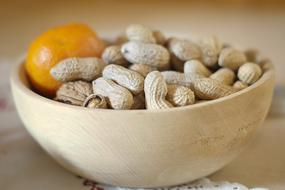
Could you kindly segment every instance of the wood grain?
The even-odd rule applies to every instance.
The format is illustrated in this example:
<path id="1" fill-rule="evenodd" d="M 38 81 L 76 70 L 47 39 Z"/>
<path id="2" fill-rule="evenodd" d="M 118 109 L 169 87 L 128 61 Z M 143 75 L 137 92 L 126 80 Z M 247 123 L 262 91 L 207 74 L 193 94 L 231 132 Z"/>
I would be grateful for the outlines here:
<path id="1" fill-rule="evenodd" d="M 210 174 L 220 169 L 230 162 L 244 149 L 264 120 L 270 105 L 274 83 L 274 75 L 272 70 L 267 71 L 260 80 L 249 88 L 223 98 L 191 106 L 152 111 L 146 110 L 126 110 L 122 111 L 108 110 L 93 110 L 67 105 L 47 99 L 36 94 L 28 88 L 22 63 L 17 65 L 11 76 L 12 91 L 18 112 L 27 129 L 40 145 L 59 163 L 69 170 L 77 174 L 100 182 L 119 186 L 138 187 L 155 187 L 166 186 L 184 183 Z"/>

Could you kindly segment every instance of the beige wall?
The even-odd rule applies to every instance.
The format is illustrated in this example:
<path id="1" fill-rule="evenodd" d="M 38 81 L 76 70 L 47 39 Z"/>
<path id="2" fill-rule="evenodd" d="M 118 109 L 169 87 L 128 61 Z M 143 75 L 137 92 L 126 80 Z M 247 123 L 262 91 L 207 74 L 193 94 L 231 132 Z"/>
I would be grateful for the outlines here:
<path id="1" fill-rule="evenodd" d="M 30 41 L 40 33 L 50 27 L 64 23 L 75 22 L 84 22 L 89 24 L 98 31 L 100 35 L 107 36 L 112 33 L 118 33 L 124 30 L 125 26 L 131 23 L 144 23 L 171 33 L 176 32 L 186 35 L 198 34 L 203 35 L 215 33 L 222 39 L 245 47 L 257 47 L 270 56 L 276 65 L 278 72 L 277 78 L 279 83 L 285 84 L 285 77 L 281 75 L 285 70 L 285 7 L 282 1 L 250 1 L 243 0 L 239 1 L 232 0 L 230 1 L 203 1 L 203 3 L 199 3 L 192 1 L 103 1 L 61 1 L 57 0 L 43 1 L 34 1 L 30 0 L 20 1 L 0 1 L 0 58 L 14 59 L 25 51 Z"/>

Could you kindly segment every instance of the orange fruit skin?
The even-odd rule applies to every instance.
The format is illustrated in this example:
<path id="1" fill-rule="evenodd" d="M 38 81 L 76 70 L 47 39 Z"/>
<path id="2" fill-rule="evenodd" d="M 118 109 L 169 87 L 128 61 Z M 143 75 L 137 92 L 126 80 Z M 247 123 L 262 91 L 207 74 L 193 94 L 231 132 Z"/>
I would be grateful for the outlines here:
<path id="1" fill-rule="evenodd" d="M 35 91 L 47 97 L 54 97 L 57 90 L 62 83 L 54 79 L 50 74 L 50 69 L 60 61 L 63 59 L 70 57 L 100 57 L 105 47 L 104 43 L 97 35 L 93 30 L 86 25 L 82 24 L 70 24 L 68 25 L 62 26 L 51 29 L 42 34 L 32 42 L 29 48 L 28 53 L 26 58 L 25 67 L 27 74 L 31 84 Z"/>

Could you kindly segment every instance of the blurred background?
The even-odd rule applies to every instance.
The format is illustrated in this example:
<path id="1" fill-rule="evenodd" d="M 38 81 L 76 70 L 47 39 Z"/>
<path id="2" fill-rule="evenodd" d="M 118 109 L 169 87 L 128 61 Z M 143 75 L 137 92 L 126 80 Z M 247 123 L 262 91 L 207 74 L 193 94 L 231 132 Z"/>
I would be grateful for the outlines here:
<path id="1" fill-rule="evenodd" d="M 283 63 L 285 59 L 285 1 L 267 0 L 225 0 L 183 1 L 147 0 L 141 1 L 119 0 L 115 1 L 109 0 L 87 0 L 83 1 L 69 0 L 51 0 L 47 1 L 29 0 L 22 1 L 8 0 L 0 0 L 0 58 L 14 59 L 25 52 L 30 42 L 39 34 L 51 27 L 72 22 L 83 22 L 90 25 L 102 36 L 107 36 L 111 34 L 123 32 L 126 26 L 131 23 L 140 23 L 145 24 L 169 33 L 182 33 L 186 35 L 200 35 L 215 34 L 224 41 L 239 45 L 243 47 L 257 47 L 272 59 L 276 66 L 278 72 L 277 81 L 285 85 L 285 78 L 281 75 L 285 68 Z"/>
<path id="2" fill-rule="evenodd" d="M 285 60 L 285 0 L 217 0 L 187 1 L 177 0 L 173 1 L 157 0 L 145 0 L 141 1 L 121 0 L 87 0 L 83 1 L 69 0 L 51 0 L 47 1 L 31 0 L 0 0 L 0 62 L 7 62 L 12 63 L 25 53 L 31 41 L 40 34 L 49 28 L 55 26 L 73 22 L 82 22 L 88 24 L 99 33 L 100 36 L 106 37 L 110 37 L 123 32 L 127 25 L 134 23 L 141 23 L 163 31 L 169 34 L 173 34 L 187 37 L 208 35 L 215 34 L 224 42 L 229 42 L 239 47 L 248 48 L 258 48 L 264 55 L 269 57 L 273 62 L 276 68 L 277 73 L 276 78 L 277 86 L 275 96 L 275 100 L 281 99 L 274 102 L 275 112 L 281 112 L 285 113 L 285 102 L 280 100 L 285 99 L 285 68 L 284 64 Z"/>
<path id="3" fill-rule="evenodd" d="M 25 53 L 31 41 L 40 34 L 51 27 L 73 22 L 82 22 L 90 25 L 100 36 L 110 37 L 123 32 L 127 25 L 134 23 L 141 23 L 163 31 L 168 34 L 173 34 L 188 37 L 216 34 L 222 41 L 246 48 L 257 48 L 272 60 L 276 69 L 276 86 L 273 104 L 270 114 L 265 123 L 264 131 L 241 157 L 221 171 L 214 175 L 212 179 L 237 181 L 248 185 L 269 187 L 275 190 L 285 190 L 285 154 L 284 149 L 285 137 L 284 118 L 285 110 L 285 0 L 213 0 L 187 1 L 177 0 L 173 1 L 157 0 L 132 1 L 128 0 L 50 0 L 46 1 L 36 0 L 0 0 L 0 105 L 0 144 L 7 146 L 6 150 L 0 147 L 0 184 L 0 188 L 6 184 L 7 189 L 18 189 L 26 186 L 28 180 L 36 178 L 34 187 L 39 190 L 46 181 L 47 168 L 57 168 L 57 165 L 46 164 L 46 156 L 31 139 L 24 130 L 14 108 L 12 99 L 9 89 L 8 77 L 11 65 Z M 21 171 L 29 171 L 31 166 L 28 161 L 32 163 L 34 168 L 44 171 L 40 174 L 22 174 Z M 59 180 L 58 175 L 62 171 L 58 169 L 54 173 L 50 172 L 49 180 L 53 179 L 53 183 Z M 62 187 L 66 186 L 66 181 L 62 180 Z M 13 180 L 18 181 L 17 185 Z"/>

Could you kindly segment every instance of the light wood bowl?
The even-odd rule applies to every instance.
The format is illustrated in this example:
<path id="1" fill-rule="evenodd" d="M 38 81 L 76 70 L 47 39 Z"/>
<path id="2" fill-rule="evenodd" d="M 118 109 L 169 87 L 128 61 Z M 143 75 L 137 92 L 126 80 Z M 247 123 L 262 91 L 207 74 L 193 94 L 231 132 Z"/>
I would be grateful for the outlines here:
<path id="1" fill-rule="evenodd" d="M 220 169 L 233 160 L 249 142 L 264 120 L 271 102 L 274 84 L 274 70 L 269 70 L 253 85 L 241 91 L 226 97 L 211 101 L 185 107 L 151 111 L 147 110 L 129 110 L 123 111 L 92 109 L 68 105 L 51 100 L 34 93 L 30 88 L 25 75 L 23 64 L 19 64 L 15 68 L 11 76 L 12 91 L 18 112 L 27 129 L 36 140 L 56 161 L 69 170 L 79 175 L 99 182 L 118 186 L 137 187 L 157 187 L 175 185 L 191 181 L 210 174 Z"/>

